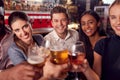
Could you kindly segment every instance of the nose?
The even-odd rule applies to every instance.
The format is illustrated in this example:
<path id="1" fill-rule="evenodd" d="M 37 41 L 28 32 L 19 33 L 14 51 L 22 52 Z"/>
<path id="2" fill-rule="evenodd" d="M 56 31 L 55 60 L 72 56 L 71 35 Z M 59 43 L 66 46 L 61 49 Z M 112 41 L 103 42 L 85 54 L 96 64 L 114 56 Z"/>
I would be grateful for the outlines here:
<path id="1" fill-rule="evenodd" d="M 117 20 L 117 24 L 120 25 L 120 16 Z"/>
<path id="2" fill-rule="evenodd" d="M 89 26 L 90 28 L 89 23 L 86 22 L 85 25 L 86 28 L 89 28 Z"/>
<path id="3" fill-rule="evenodd" d="M 58 25 L 62 25 L 62 21 L 60 21 L 62 20 L 58 21 Z"/>
<path id="4" fill-rule="evenodd" d="M 27 32 L 23 29 L 21 29 L 21 35 L 25 35 L 26 33 Z"/>

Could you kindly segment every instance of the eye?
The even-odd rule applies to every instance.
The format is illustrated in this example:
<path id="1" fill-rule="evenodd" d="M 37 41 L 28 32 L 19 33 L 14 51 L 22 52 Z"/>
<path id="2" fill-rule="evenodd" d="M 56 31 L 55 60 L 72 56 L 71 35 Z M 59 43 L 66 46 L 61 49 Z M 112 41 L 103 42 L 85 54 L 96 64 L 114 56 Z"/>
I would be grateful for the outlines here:
<path id="1" fill-rule="evenodd" d="M 66 18 L 61 20 L 64 21 L 64 22 L 68 20 Z"/>
<path id="2" fill-rule="evenodd" d="M 116 19 L 116 16 L 112 15 L 111 14 L 110 19 Z"/>
<path id="3" fill-rule="evenodd" d="M 83 26 L 87 24 L 85 22 L 81 22 L 82 27 Z"/>
<path id="4" fill-rule="evenodd" d="M 89 21 L 88 23 L 93 24 L 94 22 L 93 21 Z"/>
<path id="5" fill-rule="evenodd" d="M 58 20 L 54 19 L 53 22 L 58 22 Z"/>
<path id="6" fill-rule="evenodd" d="M 29 26 L 29 24 L 25 24 L 24 27 L 24 28 L 28 28 Z"/>
<path id="7" fill-rule="evenodd" d="M 19 29 L 15 29 L 14 32 L 19 32 L 20 30 Z"/>

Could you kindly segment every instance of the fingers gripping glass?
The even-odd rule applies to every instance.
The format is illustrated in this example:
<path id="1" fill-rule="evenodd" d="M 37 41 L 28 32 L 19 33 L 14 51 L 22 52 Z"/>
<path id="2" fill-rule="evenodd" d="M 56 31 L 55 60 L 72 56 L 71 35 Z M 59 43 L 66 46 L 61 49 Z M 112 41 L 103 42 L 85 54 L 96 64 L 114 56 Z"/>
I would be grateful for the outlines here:
<path id="1" fill-rule="evenodd" d="M 79 67 L 79 65 L 83 63 L 85 56 L 85 47 L 83 42 L 81 41 L 77 41 L 71 48 L 71 50 L 69 56 L 70 62 L 72 65 L 74 69 L 76 74 L 75 73 L 76 77 L 75 75 L 75 80 L 80 80 L 78 78 L 77 71 Z"/>

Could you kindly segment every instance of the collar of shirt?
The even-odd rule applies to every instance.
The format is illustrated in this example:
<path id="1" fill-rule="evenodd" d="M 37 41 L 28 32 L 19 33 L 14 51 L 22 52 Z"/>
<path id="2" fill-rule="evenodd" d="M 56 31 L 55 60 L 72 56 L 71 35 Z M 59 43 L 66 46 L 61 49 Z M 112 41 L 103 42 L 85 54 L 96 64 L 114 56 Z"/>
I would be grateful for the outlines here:
<path id="1" fill-rule="evenodd" d="M 62 39 L 59 37 L 57 34 L 55 30 L 54 29 L 53 34 L 54 36 L 56 41 L 60 40 Z M 66 38 L 61 40 L 67 40 L 71 35 L 70 32 L 69 33 L 69 29 L 67 35 L 68 36 L 64 37 Z"/>

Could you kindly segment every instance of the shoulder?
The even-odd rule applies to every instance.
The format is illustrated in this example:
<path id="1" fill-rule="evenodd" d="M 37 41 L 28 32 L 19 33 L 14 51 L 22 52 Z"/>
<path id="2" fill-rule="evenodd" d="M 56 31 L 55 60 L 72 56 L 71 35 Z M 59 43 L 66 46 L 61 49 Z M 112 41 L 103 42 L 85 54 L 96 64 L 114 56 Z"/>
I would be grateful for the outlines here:
<path id="1" fill-rule="evenodd" d="M 17 47 L 17 45 L 13 42 L 9 48 L 7 54 L 8 52 L 9 57 L 14 65 L 18 64 L 24 61 L 25 61 L 25 57 L 24 53 L 21 49 Z"/>
<path id="2" fill-rule="evenodd" d="M 40 34 L 33 34 L 33 37 L 38 38 L 42 38 L 44 37 Z"/>
<path id="3" fill-rule="evenodd" d="M 44 39 L 42 35 L 40 34 L 33 34 L 33 39 L 39 41 L 37 40 L 42 41 Z"/>
<path id="4" fill-rule="evenodd" d="M 111 37 L 105 37 L 107 38 L 102 38 L 98 41 L 96 43 L 94 49 L 94 51 L 100 54 L 101 55 L 103 55 L 106 49 L 106 45 L 110 42 Z"/>
<path id="5" fill-rule="evenodd" d="M 45 36 L 44 39 L 48 39 L 54 36 L 55 32 L 54 30 L 52 31 Z"/>
<path id="6" fill-rule="evenodd" d="M 16 55 L 17 53 L 15 52 L 22 52 L 22 50 L 18 48 L 18 46 L 14 43 L 16 42 L 12 42 L 8 50 L 8 54 L 10 54 L 11 55 L 15 53 Z"/>
<path id="7" fill-rule="evenodd" d="M 41 45 L 41 44 L 44 39 L 42 35 L 40 34 L 33 34 L 33 38 L 35 42 L 39 45 Z"/>
<path id="8" fill-rule="evenodd" d="M 69 32 L 73 33 L 77 33 L 78 35 L 78 31 L 77 31 L 73 29 L 68 29 Z"/>
<path id="9" fill-rule="evenodd" d="M 77 31 L 73 29 L 69 29 L 68 31 L 71 35 L 76 36 L 78 37 L 79 35 L 78 31 Z"/>

